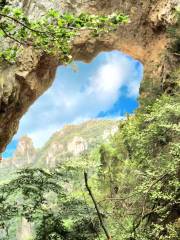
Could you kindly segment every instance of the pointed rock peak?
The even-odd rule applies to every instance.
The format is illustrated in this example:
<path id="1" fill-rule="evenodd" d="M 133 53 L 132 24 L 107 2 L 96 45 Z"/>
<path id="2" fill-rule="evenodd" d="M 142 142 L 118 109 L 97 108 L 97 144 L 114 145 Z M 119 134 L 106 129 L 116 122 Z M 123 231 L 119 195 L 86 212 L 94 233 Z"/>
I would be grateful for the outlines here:
<path id="1" fill-rule="evenodd" d="M 27 136 L 24 136 L 20 138 L 18 145 L 13 157 L 13 161 L 17 166 L 21 165 L 25 165 L 33 163 L 36 156 L 36 150 L 33 144 L 33 142 L 31 138 Z"/>
<path id="2" fill-rule="evenodd" d="M 20 138 L 17 148 L 15 152 L 15 156 L 17 153 L 22 153 L 22 154 L 29 150 L 34 150 L 35 152 L 35 146 L 34 148 L 33 142 L 31 138 L 27 136 L 24 136 Z"/>

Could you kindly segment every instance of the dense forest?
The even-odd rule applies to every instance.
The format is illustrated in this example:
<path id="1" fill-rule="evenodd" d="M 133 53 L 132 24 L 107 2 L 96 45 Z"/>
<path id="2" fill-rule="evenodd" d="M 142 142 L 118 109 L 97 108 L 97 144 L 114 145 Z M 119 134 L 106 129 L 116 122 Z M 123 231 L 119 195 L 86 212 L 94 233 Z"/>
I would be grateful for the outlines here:
<path id="1" fill-rule="evenodd" d="M 143 110 L 138 110 L 134 116 L 130 116 L 125 120 L 120 123 L 119 130 L 109 143 L 92 150 L 90 154 L 83 154 L 77 162 L 69 161 L 50 170 L 46 169 L 38 168 L 23 169 L 17 173 L 17 177 L 1 187 L 1 225 L 4 230 L 4 239 L 14 239 L 17 224 L 22 218 L 26 218 L 29 222 L 33 223 L 34 229 L 35 239 L 107 239 L 101 227 L 98 216 L 91 198 L 85 185 L 84 171 L 88 173 L 88 183 L 99 207 L 101 216 L 105 225 L 113 239 L 170 239 L 175 240 L 179 239 L 179 169 L 178 171 L 180 147 L 177 141 L 179 136 L 179 128 L 178 123 L 180 115 L 180 111 L 179 100 L 177 96 L 168 96 L 164 95 Z"/>
<path id="2" fill-rule="evenodd" d="M 180 129 L 179 123 L 180 117 L 179 76 L 180 70 L 177 66 L 170 75 L 174 87 L 169 92 L 163 91 L 155 92 L 153 97 L 140 99 L 140 106 L 133 115 L 128 116 L 123 120 L 119 122 L 119 130 L 109 141 L 84 153 L 75 161 L 68 160 L 50 169 L 46 167 L 26 168 L 18 171 L 13 178 L 6 183 L 0 185 L 0 240 L 14 240 L 19 223 L 24 219 L 32 226 L 32 236 L 28 239 L 41 240 L 99 240 L 111 239 L 116 240 L 180 240 L 180 198 L 179 185 L 180 171 L 179 167 L 180 153 L 179 135 Z M 82 14 L 76 18 L 72 15 L 64 15 L 60 16 L 54 11 L 50 11 L 47 18 L 35 23 L 25 18 L 22 12 L 16 9 L 13 16 L 10 13 L 9 7 L 1 6 L 0 17 L 4 16 L 7 20 L 3 26 L 1 21 L 0 30 L 1 37 L 15 39 L 15 45 L 8 47 L 1 55 L 1 60 L 12 64 L 16 59 L 18 52 L 18 44 L 28 45 L 29 32 L 35 48 L 39 47 L 51 54 L 58 48 L 65 64 L 71 62 L 70 50 L 68 46 L 69 39 L 81 28 L 89 28 L 94 35 L 100 34 L 104 31 L 114 31 L 116 25 L 127 22 L 127 16 L 119 15 L 113 15 L 106 17 L 99 17 Z M 172 42 L 171 47 L 167 51 L 167 57 L 175 53 L 176 57 L 180 55 L 179 12 L 177 9 L 177 22 L 172 28 L 167 30 Z M 53 37 L 59 39 L 51 49 L 47 42 Z M 17 21 L 21 21 L 21 25 L 16 33 L 14 33 Z M 45 35 L 37 29 L 43 29 L 48 25 L 48 30 Z M 61 24 L 65 27 L 57 31 Z M 60 25 L 54 26 L 54 21 Z M 11 18 L 15 19 L 10 25 Z"/>

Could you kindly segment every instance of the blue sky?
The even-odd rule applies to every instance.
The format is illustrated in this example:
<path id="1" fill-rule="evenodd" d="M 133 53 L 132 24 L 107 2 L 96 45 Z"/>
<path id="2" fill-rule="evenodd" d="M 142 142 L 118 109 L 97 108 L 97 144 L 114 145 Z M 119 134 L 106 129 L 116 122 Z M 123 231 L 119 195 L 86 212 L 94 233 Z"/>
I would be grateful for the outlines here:
<path id="1" fill-rule="evenodd" d="M 41 147 L 49 138 L 53 133 L 63 127 L 63 125 L 70 123 L 78 123 L 89 119 L 100 118 L 121 118 L 127 113 L 132 113 L 137 108 L 138 104 L 137 100 L 140 84 L 143 74 L 143 67 L 141 63 L 118 51 L 100 53 L 91 63 L 87 64 L 79 61 L 75 62 L 76 66 L 62 66 L 58 68 L 55 80 L 51 88 L 33 104 L 29 110 L 21 120 L 18 132 L 12 141 L 8 146 L 4 156 L 7 157 L 11 156 L 17 144 L 19 138 L 24 135 L 27 135 L 31 137 L 36 147 Z"/>

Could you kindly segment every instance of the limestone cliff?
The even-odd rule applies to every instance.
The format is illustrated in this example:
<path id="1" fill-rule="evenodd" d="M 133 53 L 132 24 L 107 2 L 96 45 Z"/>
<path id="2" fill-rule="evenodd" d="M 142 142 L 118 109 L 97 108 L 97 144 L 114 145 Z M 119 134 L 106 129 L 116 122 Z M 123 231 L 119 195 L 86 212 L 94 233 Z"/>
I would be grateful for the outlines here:
<path id="1" fill-rule="evenodd" d="M 25 166 L 32 166 L 34 163 L 36 158 L 37 152 L 37 151 L 34 146 L 33 143 L 32 139 L 26 136 L 23 136 L 19 141 L 16 149 L 14 153 L 12 158 L 8 158 L 4 161 L 2 163 L 0 166 L 0 172 L 4 171 L 2 170 L 5 169 L 12 169 L 21 168 Z"/>
<path id="2" fill-rule="evenodd" d="M 88 151 L 102 143 L 105 139 L 103 138 L 106 132 L 106 141 L 115 133 L 114 129 L 118 129 L 118 121 L 112 120 L 91 120 L 77 125 L 67 125 L 61 130 L 55 133 L 38 153 L 36 161 L 42 166 L 47 165 L 45 166 L 54 167 L 58 163 L 62 163 L 69 159 L 73 159 L 77 157 L 81 154 Z"/>
<path id="3" fill-rule="evenodd" d="M 24 162 L 28 165 L 32 164 L 34 162 L 36 155 L 36 151 L 31 138 L 25 136 L 21 138 L 19 142 L 16 150 L 14 156 L 14 164 L 20 168 L 23 163 Z"/>
<path id="4" fill-rule="evenodd" d="M 24 167 L 31 166 L 54 167 L 58 163 L 62 163 L 70 158 L 73 159 L 77 157 L 84 152 L 88 151 L 97 146 L 103 142 L 108 140 L 112 136 L 114 135 L 118 128 L 119 121 L 111 120 L 89 120 L 91 121 L 84 122 L 80 124 L 74 125 L 67 125 L 63 128 L 52 135 L 45 145 L 40 149 L 35 149 L 32 139 L 26 136 L 25 136 L 20 139 L 12 158 L 5 159 L 0 165 L 0 181 L 4 171 L 10 169 L 12 170 Z"/>
<path id="5" fill-rule="evenodd" d="M 141 98 L 146 97 L 152 94 L 152 89 L 156 88 L 165 91 L 169 88 L 169 76 L 172 69 L 177 63 L 177 56 L 170 56 L 168 62 L 166 55 L 169 39 L 167 35 L 167 28 L 174 23 L 174 19 L 173 15 L 175 8 L 179 5 L 179 0 L 140 0 L 136 1 L 132 0 L 96 0 L 88 1 L 76 0 L 66 1 L 62 0 L 52 1 L 44 0 L 40 1 L 36 0 L 9 0 L 16 5 L 22 5 L 26 13 L 32 18 L 36 18 L 53 6 L 61 12 L 69 10 L 76 12 L 84 11 L 98 14 L 103 13 L 107 14 L 117 10 L 130 15 L 131 23 L 126 26 L 121 26 L 116 32 L 97 38 L 92 38 L 86 32 L 74 40 L 72 51 L 74 58 L 85 61 L 89 61 L 101 51 L 108 51 L 114 49 L 122 51 L 141 61 L 144 65 L 145 73 L 145 79 L 141 88 Z M 0 75 L 0 152 L 4 151 L 7 144 L 16 132 L 18 128 L 19 121 L 23 115 L 34 101 L 52 84 L 57 66 L 59 65 L 57 58 L 34 52 L 32 48 L 26 48 L 15 66 L 1 66 Z M 149 87 L 144 87 L 146 82 Z"/>

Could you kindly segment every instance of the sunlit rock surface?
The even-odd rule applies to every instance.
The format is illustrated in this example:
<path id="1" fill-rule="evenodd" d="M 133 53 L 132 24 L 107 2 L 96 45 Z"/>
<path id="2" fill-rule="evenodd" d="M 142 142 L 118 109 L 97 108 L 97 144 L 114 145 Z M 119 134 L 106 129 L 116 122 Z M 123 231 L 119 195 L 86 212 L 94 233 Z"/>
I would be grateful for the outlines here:
<path id="1" fill-rule="evenodd" d="M 69 143 L 67 147 L 69 152 L 73 154 L 74 156 L 78 156 L 79 155 L 85 151 L 87 150 L 88 146 L 88 144 L 86 140 L 81 137 L 79 137 L 75 136 L 72 141 L 72 142 Z"/>

